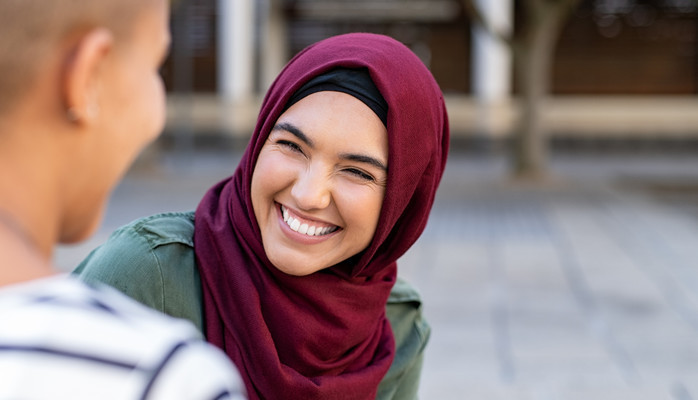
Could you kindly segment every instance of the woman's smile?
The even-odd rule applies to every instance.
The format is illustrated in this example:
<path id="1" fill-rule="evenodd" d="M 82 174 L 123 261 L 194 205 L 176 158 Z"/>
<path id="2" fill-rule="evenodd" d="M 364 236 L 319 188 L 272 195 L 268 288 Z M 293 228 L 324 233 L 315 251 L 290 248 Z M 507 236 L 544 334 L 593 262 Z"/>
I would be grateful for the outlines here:
<path id="1" fill-rule="evenodd" d="M 315 237 L 325 237 L 332 233 L 333 233 L 340 229 L 338 226 L 302 217 L 295 212 L 290 210 L 282 205 L 279 205 L 279 207 L 284 223 L 293 231 L 306 236 Z"/>
<path id="2" fill-rule="evenodd" d="M 293 242 L 303 245 L 314 245 L 322 243 L 338 234 L 342 230 L 338 226 L 302 217 L 295 212 L 278 203 L 278 222 L 281 232 L 289 239 Z"/>

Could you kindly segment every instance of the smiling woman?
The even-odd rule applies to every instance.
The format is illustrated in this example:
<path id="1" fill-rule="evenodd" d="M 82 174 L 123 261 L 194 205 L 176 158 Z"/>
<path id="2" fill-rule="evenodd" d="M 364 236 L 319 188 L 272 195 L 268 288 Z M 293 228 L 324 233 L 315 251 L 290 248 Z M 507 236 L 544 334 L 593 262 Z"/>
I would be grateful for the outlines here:
<path id="1" fill-rule="evenodd" d="M 222 348 L 239 368 L 251 399 L 416 399 L 423 354 L 430 331 L 421 314 L 421 302 L 415 290 L 397 277 L 397 261 L 418 238 L 425 226 L 446 161 L 449 129 L 442 94 L 428 70 L 408 48 L 389 37 L 370 34 L 349 34 L 326 39 L 302 51 L 286 66 L 267 93 L 250 143 L 234 175 L 208 190 L 194 213 L 162 214 L 140 220 L 118 230 L 105 245 L 93 252 L 76 270 L 83 280 L 107 282 L 153 308 L 195 322 L 208 340 Z"/>
<path id="2" fill-rule="evenodd" d="M 346 93 L 335 91 L 320 91 L 302 99 L 282 114 L 261 151 L 252 177 L 251 196 L 266 255 L 275 267 L 291 275 L 307 275 L 339 263 L 366 248 L 374 234 L 383 201 L 387 171 L 388 147 L 387 131 L 378 116 L 360 100 Z"/>

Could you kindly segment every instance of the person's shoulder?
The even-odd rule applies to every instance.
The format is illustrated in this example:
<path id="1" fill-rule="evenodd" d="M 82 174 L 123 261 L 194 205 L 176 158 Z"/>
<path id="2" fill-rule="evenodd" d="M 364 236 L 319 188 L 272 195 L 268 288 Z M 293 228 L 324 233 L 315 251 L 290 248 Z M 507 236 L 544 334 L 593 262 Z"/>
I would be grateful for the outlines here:
<path id="1" fill-rule="evenodd" d="M 239 394 L 244 391 L 239 376 L 232 365 L 220 351 L 203 341 L 197 330 L 188 322 L 168 317 L 149 309 L 108 287 L 91 287 L 71 277 L 56 277 L 0 289 L 0 319 L 4 322 L 0 336 L 0 350 L 11 349 L 9 356 L 16 358 L 13 373 L 45 383 L 43 390 L 54 390 L 57 398 L 66 398 L 61 391 L 71 387 L 72 398 L 89 398 L 79 394 L 90 388 L 93 398 L 101 398 L 113 389 L 123 393 L 151 393 L 151 398 L 213 398 L 220 393 Z M 0 394 L 24 394 L 24 388 L 9 388 L 0 388 Z M 188 393 L 207 396 L 187 396 L 177 392 L 183 390 Z"/>
<path id="2" fill-rule="evenodd" d="M 145 359 L 155 359 L 178 343 L 200 339 L 198 333 L 192 326 L 181 321 L 167 318 L 147 308 L 106 286 L 96 287 L 90 286 L 70 277 L 39 280 L 5 289 L 0 297 L 0 312 L 4 326 L 11 327 L 3 330 L 4 341 L 30 344 L 39 348 L 49 343 L 58 352 L 69 347 L 76 354 L 82 354 L 97 359 L 119 359 L 121 364 L 137 365 Z"/>
<path id="3" fill-rule="evenodd" d="M 194 212 L 171 212 L 153 215 L 135 220 L 119 228 L 112 233 L 106 242 L 91 252 L 88 256 L 73 272 L 88 282 L 109 280 L 110 274 L 122 274 L 129 270 L 131 275 L 151 270 L 145 267 L 158 265 L 156 252 L 167 252 L 168 245 L 181 245 L 189 249 L 193 248 L 194 222 Z M 106 278 L 101 277 L 106 274 Z"/>
<path id="4" fill-rule="evenodd" d="M 388 304 L 407 304 L 411 303 L 415 306 L 421 305 L 421 297 L 419 293 L 415 287 L 405 280 L 399 277 L 398 277 L 395 284 L 392 289 L 389 296 L 388 300 Z"/>
<path id="5" fill-rule="evenodd" d="M 193 247 L 194 223 L 194 211 L 188 211 L 186 212 L 173 212 L 161 213 L 138 219 L 116 230 L 112 235 L 111 240 L 124 236 L 131 237 L 135 236 L 141 238 L 146 241 L 154 248 L 165 244 L 174 243 L 178 243 Z"/>
<path id="6" fill-rule="evenodd" d="M 152 398 L 161 399 L 181 398 L 183 390 L 198 394 L 189 398 L 196 398 L 206 393 L 206 398 L 227 398 L 240 400 L 244 398 L 244 385 L 237 371 L 227 357 L 218 349 L 204 341 L 202 336 L 192 323 L 183 319 L 173 318 L 144 306 L 116 290 L 109 287 L 101 286 L 88 289 L 91 293 L 92 299 L 111 313 L 123 320 L 119 328 L 113 328 L 116 333 L 125 336 L 120 339 L 130 343 L 129 348 L 118 351 L 133 351 L 141 358 L 139 362 L 151 370 L 150 379 L 152 390 Z M 114 340 L 114 335 L 109 340 Z"/>
<path id="7" fill-rule="evenodd" d="M 200 334 L 190 324 L 180 320 L 167 317 L 142 305 L 114 289 L 104 285 L 90 285 L 70 276 L 43 279 L 0 289 L 0 310 L 6 313 L 13 308 L 25 316 L 34 315 L 37 321 L 45 321 L 48 327 L 54 321 L 56 330 L 63 327 L 77 333 L 83 331 L 79 326 L 91 325 L 88 331 L 95 333 L 95 329 L 109 331 L 108 337 L 115 339 L 115 335 L 121 335 L 120 342 L 127 346 L 135 346 L 142 345 L 144 349 L 152 348 L 152 344 L 157 342 L 196 339 L 200 338 Z M 135 339 L 130 345 L 128 339 Z"/>
<path id="8" fill-rule="evenodd" d="M 420 295 L 416 288 L 405 280 L 398 278 L 391 292 L 386 305 L 386 315 L 391 325 L 395 342 L 395 357 L 389 371 L 383 379 L 379 388 L 377 399 L 416 399 L 419 379 L 421 372 L 424 351 L 429 339 L 431 330 L 429 325 L 422 315 L 422 303 Z"/>
<path id="9" fill-rule="evenodd" d="M 422 348 L 426 343 L 430 333 L 430 328 L 423 316 L 422 311 L 422 302 L 421 297 L 416 288 L 404 279 L 398 278 L 389 296 L 386 306 L 386 315 L 391 324 L 398 347 L 405 346 Z"/>
<path id="10" fill-rule="evenodd" d="M 425 341 L 428 339 L 429 327 L 422 315 L 422 302 L 421 297 L 417 289 L 407 281 L 398 277 L 389 295 L 386 306 L 386 315 L 390 322 L 398 347 L 405 341 L 414 341 L 416 337 L 418 342 Z"/>
<path id="11" fill-rule="evenodd" d="M 73 272 L 80 279 L 90 284 L 103 283 L 116 289 L 143 304 L 176 317 L 189 319 L 197 325 L 201 326 L 200 285 L 193 248 L 194 220 L 194 212 L 176 212 L 155 215 L 139 219 L 116 230 L 105 243 L 91 252 Z"/>

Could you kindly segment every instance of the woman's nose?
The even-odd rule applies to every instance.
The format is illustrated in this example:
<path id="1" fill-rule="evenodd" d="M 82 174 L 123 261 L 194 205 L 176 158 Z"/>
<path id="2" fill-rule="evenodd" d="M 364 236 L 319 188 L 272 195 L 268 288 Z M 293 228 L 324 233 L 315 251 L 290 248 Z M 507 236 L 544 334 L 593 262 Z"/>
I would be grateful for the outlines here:
<path id="1" fill-rule="evenodd" d="M 291 193 L 299 208 L 306 210 L 322 209 L 329 206 L 331 199 L 330 182 L 327 174 L 323 172 L 320 168 L 314 167 L 310 167 L 300 173 L 293 185 Z"/>

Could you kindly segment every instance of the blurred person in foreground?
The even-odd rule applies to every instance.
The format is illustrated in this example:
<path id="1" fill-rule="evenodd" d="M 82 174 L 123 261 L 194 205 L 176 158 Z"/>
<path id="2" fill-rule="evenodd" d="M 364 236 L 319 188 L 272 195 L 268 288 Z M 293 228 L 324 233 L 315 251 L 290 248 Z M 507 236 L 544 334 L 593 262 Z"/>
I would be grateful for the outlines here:
<path id="1" fill-rule="evenodd" d="M 416 399 L 423 357 L 430 330 L 422 317 L 420 296 L 409 284 L 397 278 L 397 260 L 415 242 L 424 229 L 446 161 L 449 138 L 448 123 L 442 93 L 427 68 L 406 46 L 389 37 L 371 34 L 348 34 L 323 40 L 301 51 L 280 73 L 265 97 L 254 133 L 234 175 L 208 190 L 195 212 L 167 213 L 143 218 L 118 230 L 75 270 L 87 282 L 105 282 L 153 308 L 194 322 L 210 342 L 224 349 L 240 371 L 251 399 Z"/>
<path id="2" fill-rule="evenodd" d="M 244 388 L 234 367 L 219 350 L 203 341 L 192 324 L 166 317 L 139 304 L 108 287 L 92 288 L 73 278 L 59 275 L 50 262 L 56 243 L 73 243 L 84 239 L 96 229 L 111 190 L 140 150 L 157 136 L 164 124 L 164 90 L 158 71 L 169 45 L 168 16 L 169 6 L 167 0 L 0 0 L 0 399 L 239 399 Z"/>

